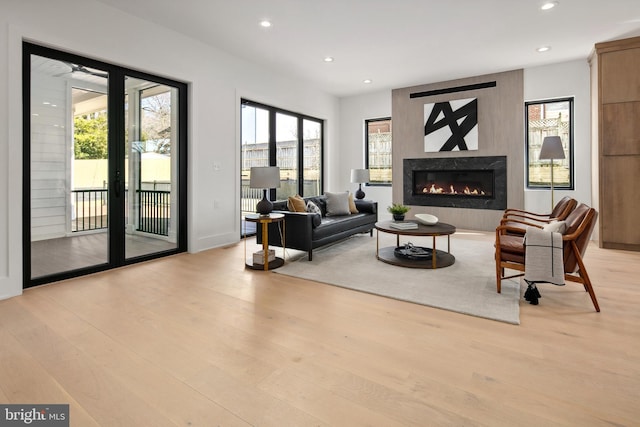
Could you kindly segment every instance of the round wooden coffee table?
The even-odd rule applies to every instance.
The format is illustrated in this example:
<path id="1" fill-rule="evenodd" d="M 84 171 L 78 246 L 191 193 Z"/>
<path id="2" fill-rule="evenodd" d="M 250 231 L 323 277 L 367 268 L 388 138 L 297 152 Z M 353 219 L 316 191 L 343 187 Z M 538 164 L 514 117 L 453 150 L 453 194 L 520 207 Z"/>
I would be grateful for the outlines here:
<path id="1" fill-rule="evenodd" d="M 413 268 L 427 268 L 432 269 L 446 267 L 455 264 L 455 258 L 450 252 L 450 236 L 456 232 L 455 226 L 440 222 L 434 225 L 425 225 L 418 222 L 409 220 L 404 222 L 409 222 L 416 223 L 419 227 L 411 229 L 398 229 L 391 226 L 394 221 L 382 221 L 374 224 L 377 231 L 376 252 L 376 257 L 381 261 L 394 265 Z M 411 251 L 400 246 L 400 236 L 409 236 L 432 237 L 431 255 L 429 257 L 429 249 L 418 247 L 419 251 L 417 256 L 411 256 Z M 392 234 L 396 234 L 396 246 L 379 248 L 379 242 L 380 232 Z M 436 249 L 436 237 L 447 235 L 447 252 Z"/>

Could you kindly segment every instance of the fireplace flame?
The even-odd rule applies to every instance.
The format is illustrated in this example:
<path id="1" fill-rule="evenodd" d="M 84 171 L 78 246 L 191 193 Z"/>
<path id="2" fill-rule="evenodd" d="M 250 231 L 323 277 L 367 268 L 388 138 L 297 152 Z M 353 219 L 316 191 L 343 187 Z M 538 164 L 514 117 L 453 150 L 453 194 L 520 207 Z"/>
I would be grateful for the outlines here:
<path id="1" fill-rule="evenodd" d="M 446 192 L 443 187 L 437 186 L 434 182 L 429 186 L 423 188 L 422 193 L 425 194 L 447 194 L 454 195 L 459 193 L 454 187 L 454 185 L 450 185 L 449 192 Z M 474 195 L 485 195 L 485 192 L 476 188 L 471 189 L 466 185 L 462 191 L 462 194 L 473 196 Z"/>

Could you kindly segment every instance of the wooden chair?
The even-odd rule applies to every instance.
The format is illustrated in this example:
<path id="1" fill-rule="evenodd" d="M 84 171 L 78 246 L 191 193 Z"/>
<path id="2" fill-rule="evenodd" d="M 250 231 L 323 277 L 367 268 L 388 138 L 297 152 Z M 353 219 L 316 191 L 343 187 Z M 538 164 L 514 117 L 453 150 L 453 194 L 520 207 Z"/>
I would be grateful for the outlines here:
<path id="1" fill-rule="evenodd" d="M 527 226 L 532 225 L 543 225 L 552 221 L 556 221 L 563 220 L 574 210 L 577 205 L 577 201 L 569 196 L 565 196 L 557 203 L 549 214 L 543 214 L 530 212 L 518 209 L 508 209 L 504 211 L 503 216 L 499 225 L 508 225 L 514 228 L 511 232 L 524 235 Z"/>
<path id="2" fill-rule="evenodd" d="M 597 313 L 600 309 L 592 285 L 584 264 L 583 258 L 597 219 L 597 211 L 584 204 L 579 204 L 565 219 L 567 227 L 566 231 L 563 235 L 563 255 L 565 275 L 565 280 L 570 282 L 581 283 L 589 294 Z M 497 292 L 501 293 L 501 280 L 523 276 L 525 269 L 525 256 L 526 248 L 524 244 L 524 235 L 509 225 L 501 225 L 496 228 L 495 256 L 497 287 Z M 521 273 L 505 277 L 505 269 L 520 271 Z M 542 228 L 539 224 L 531 226 Z"/>

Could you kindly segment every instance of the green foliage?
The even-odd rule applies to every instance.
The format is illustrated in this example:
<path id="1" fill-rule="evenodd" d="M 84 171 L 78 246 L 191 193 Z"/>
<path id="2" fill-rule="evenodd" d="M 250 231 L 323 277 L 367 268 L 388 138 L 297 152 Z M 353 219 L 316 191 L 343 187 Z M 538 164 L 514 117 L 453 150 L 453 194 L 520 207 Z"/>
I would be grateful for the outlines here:
<path id="1" fill-rule="evenodd" d="M 393 203 L 393 204 L 387 207 L 388 212 L 395 215 L 398 214 L 406 214 L 410 209 L 410 207 L 400 204 Z"/>
<path id="2" fill-rule="evenodd" d="M 87 118 L 79 116 L 74 118 L 74 155 L 75 159 L 106 159 L 108 156 L 107 151 L 108 131 L 107 118 L 106 114 L 102 114 L 94 118 Z"/>

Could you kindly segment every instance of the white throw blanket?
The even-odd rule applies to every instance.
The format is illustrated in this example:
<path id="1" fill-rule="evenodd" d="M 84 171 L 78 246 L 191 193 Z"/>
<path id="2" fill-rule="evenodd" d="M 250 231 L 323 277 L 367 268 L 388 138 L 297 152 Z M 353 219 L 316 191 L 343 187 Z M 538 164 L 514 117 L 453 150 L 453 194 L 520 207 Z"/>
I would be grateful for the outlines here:
<path id="1" fill-rule="evenodd" d="M 556 232 L 552 232 L 532 227 L 527 227 L 524 240 L 526 248 L 525 255 L 525 274 L 524 279 L 530 283 L 537 283 L 544 282 L 559 285 L 564 285 L 563 247 L 562 234 Z"/>

